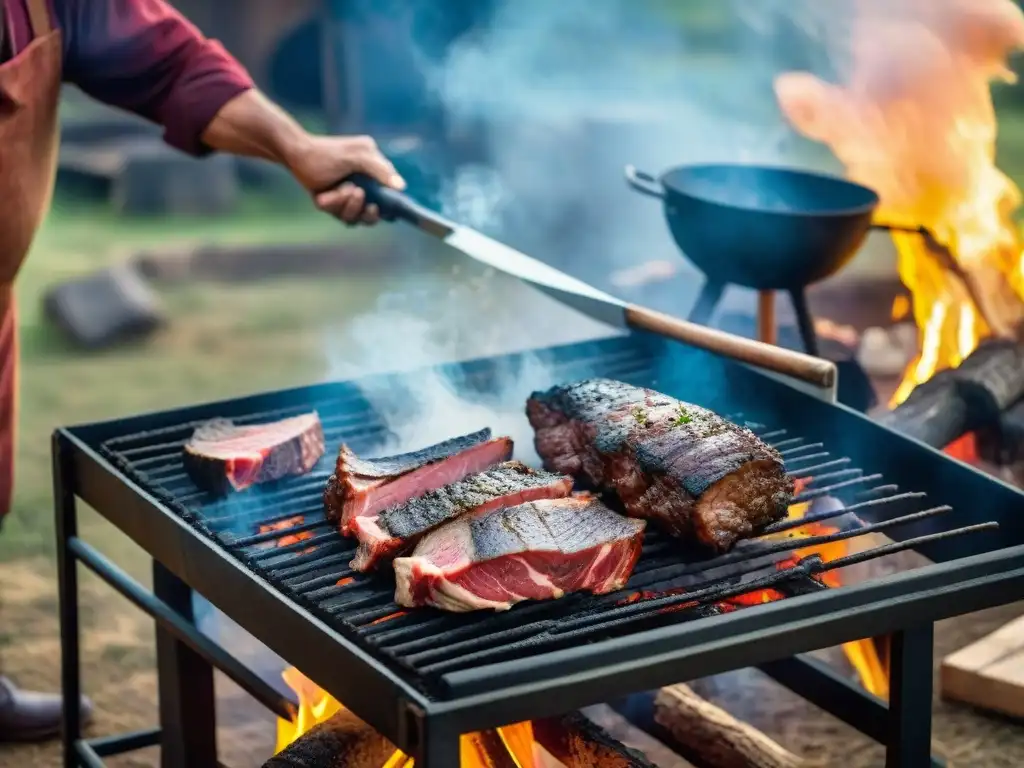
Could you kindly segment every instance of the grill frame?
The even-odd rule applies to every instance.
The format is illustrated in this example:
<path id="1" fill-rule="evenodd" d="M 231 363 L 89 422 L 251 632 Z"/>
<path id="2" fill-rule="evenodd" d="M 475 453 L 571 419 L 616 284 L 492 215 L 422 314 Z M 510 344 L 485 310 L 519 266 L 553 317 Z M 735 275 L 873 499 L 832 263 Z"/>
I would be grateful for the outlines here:
<path id="1" fill-rule="evenodd" d="M 799 433 L 808 439 L 861 447 L 856 452 L 840 447 L 842 455 L 871 451 L 870 461 L 856 460 L 865 473 L 890 464 L 884 476 L 907 490 L 927 490 L 934 503 L 950 503 L 964 525 L 994 518 L 1003 526 L 999 532 L 944 541 L 921 549 L 936 564 L 864 584 L 791 597 L 785 600 L 480 669 L 462 675 L 472 692 L 441 701 L 430 698 L 396 672 L 276 590 L 107 460 L 96 447 L 113 435 L 143 431 L 165 424 L 256 412 L 316 398 L 330 385 L 320 385 L 57 430 L 53 436 L 55 498 L 59 536 L 64 692 L 69 703 L 78 695 L 77 611 L 74 563 L 82 562 L 118 587 L 118 578 L 77 535 L 75 497 L 92 506 L 154 557 L 156 597 L 188 621 L 190 609 L 181 594 L 196 590 L 287 661 L 300 664 L 302 670 L 424 766 L 447 765 L 458 734 L 567 711 L 684 680 L 752 665 L 781 663 L 789 656 L 864 637 L 895 633 L 899 646 L 910 637 L 920 658 L 933 621 L 1024 598 L 1024 494 L 839 405 L 820 402 L 751 368 L 645 334 L 549 349 L 554 357 L 589 346 L 605 351 L 641 349 L 669 372 L 692 367 L 718 380 L 725 376 L 738 399 L 765 398 L 780 422 L 789 423 L 788 413 L 801 412 Z M 173 706 L 162 707 L 165 747 L 196 724 L 179 705 L 177 722 L 166 722 Z M 176 675 L 189 661 L 177 642 L 158 650 L 162 674 Z M 242 679 L 244 686 L 273 708 L 282 706 L 256 679 Z M 71 754 L 86 749 L 69 719 L 65 747 Z M 888 534 L 897 541 L 923 532 L 914 525 Z M 987 498 L 992 512 L 979 516 L 970 498 Z M 458 364 L 460 370 L 492 366 L 492 359 Z M 231 664 L 208 649 L 206 663 Z M 929 490 L 908 481 L 928 477 Z M 901 675 L 898 652 L 893 676 Z"/>

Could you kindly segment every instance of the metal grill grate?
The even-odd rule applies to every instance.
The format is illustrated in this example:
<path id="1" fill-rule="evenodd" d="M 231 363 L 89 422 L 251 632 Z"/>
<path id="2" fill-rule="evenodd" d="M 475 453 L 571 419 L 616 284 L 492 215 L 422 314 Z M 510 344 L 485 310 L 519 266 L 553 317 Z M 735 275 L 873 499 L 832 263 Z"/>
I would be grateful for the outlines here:
<path id="1" fill-rule="evenodd" d="M 556 601 L 524 604 L 505 614 L 451 615 L 432 610 L 403 611 L 393 602 L 394 582 L 390 572 L 367 575 L 352 572 L 347 566 L 355 551 L 353 542 L 338 535 L 323 518 L 322 491 L 341 441 L 362 453 L 371 452 L 387 438 L 385 424 L 355 386 L 346 386 L 336 396 L 235 418 L 241 424 L 274 420 L 316 409 L 322 418 L 329 451 L 311 474 L 220 500 L 198 490 L 184 473 L 181 448 L 199 422 L 193 421 L 151 431 L 115 437 L 104 442 L 101 451 L 127 473 L 285 593 L 358 642 L 381 661 L 412 674 L 412 681 L 430 695 L 443 698 L 450 692 L 446 676 L 486 664 L 505 661 L 649 627 L 654 623 L 685 620 L 710 613 L 723 600 L 759 589 L 774 588 L 789 593 L 817 585 L 811 578 L 825 571 L 917 545 L 924 541 L 990 528 L 990 524 L 975 525 L 905 541 L 825 563 L 815 556 L 794 562 L 792 551 L 923 520 L 950 511 L 947 506 L 929 506 L 924 493 L 906 492 L 854 467 L 850 458 L 832 454 L 821 442 L 810 442 L 773 425 L 747 424 L 782 453 L 788 470 L 806 483 L 795 501 L 812 503 L 804 518 L 780 521 L 757 539 L 743 542 L 730 553 L 711 558 L 649 528 L 640 560 L 625 590 L 608 596 L 570 595 Z M 657 373 L 643 349 L 634 345 L 603 353 L 598 361 L 584 357 L 560 361 L 555 373 L 565 381 L 594 373 L 657 389 Z M 836 531 L 808 538 L 785 537 L 801 525 L 826 522 Z M 866 524 L 856 516 L 865 513 L 880 523 Z"/>

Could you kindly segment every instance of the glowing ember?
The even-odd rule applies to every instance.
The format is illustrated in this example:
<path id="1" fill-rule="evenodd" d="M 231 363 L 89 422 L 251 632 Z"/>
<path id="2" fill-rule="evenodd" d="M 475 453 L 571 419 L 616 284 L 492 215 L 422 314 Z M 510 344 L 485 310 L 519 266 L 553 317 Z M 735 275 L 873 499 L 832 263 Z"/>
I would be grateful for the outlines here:
<path id="1" fill-rule="evenodd" d="M 406 611 L 397 611 L 397 612 L 389 614 L 375 620 L 369 624 L 374 625 L 380 624 L 393 619 L 406 615 Z"/>
<path id="2" fill-rule="evenodd" d="M 903 320 L 909 316 L 912 310 L 912 305 L 910 300 L 906 295 L 900 294 L 894 298 L 891 314 L 892 320 L 898 322 Z"/>
<path id="3" fill-rule="evenodd" d="M 258 527 L 258 533 L 264 533 L 286 530 L 301 525 L 305 519 L 303 515 L 299 515 L 272 523 L 263 524 Z M 275 540 L 268 546 L 283 547 L 303 541 L 312 538 L 313 534 L 309 531 L 302 531 L 294 534 L 287 534 Z M 316 547 L 311 547 L 302 551 L 303 554 L 313 551 Z"/>
<path id="4" fill-rule="evenodd" d="M 783 599 L 784 595 L 773 589 L 765 589 L 729 598 L 725 602 L 732 607 L 740 607 L 768 603 L 777 600 Z"/>
<path id="5" fill-rule="evenodd" d="M 845 166 L 850 179 L 876 189 L 882 199 L 877 222 L 926 227 L 936 236 L 937 244 L 915 234 L 894 234 L 900 277 L 912 294 L 912 312 L 919 330 L 920 353 L 907 369 L 891 404 L 901 403 L 915 387 L 943 369 L 957 366 L 989 334 L 1009 335 L 1024 317 L 1024 243 L 1011 215 L 1021 202 L 1020 190 L 995 165 L 996 119 L 989 86 L 993 79 L 1013 80 L 1006 59 L 1015 50 L 1024 46 L 1024 12 L 1011 0 L 854 0 L 849 76 L 842 85 L 826 83 L 807 73 L 787 73 L 779 77 L 774 88 L 786 118 L 803 134 L 828 145 Z M 946 249 L 966 280 L 944 265 L 939 255 Z"/>
<path id="6" fill-rule="evenodd" d="M 532 723 L 525 722 L 490 731 L 471 734 L 462 737 L 460 746 L 461 768 L 494 768 L 507 765 L 510 757 L 516 768 L 540 768 L 535 760 Z M 284 680 L 297 696 L 298 706 L 295 716 L 289 721 L 279 719 L 275 754 L 281 751 L 316 725 L 327 720 L 342 709 L 342 705 L 328 693 L 304 676 L 298 669 L 291 667 L 282 674 Z M 414 760 L 397 750 L 381 768 L 413 768 Z"/>
<path id="7" fill-rule="evenodd" d="M 944 452 L 950 456 L 966 463 L 973 463 L 977 461 L 979 457 L 976 435 L 973 433 L 969 433 L 959 438 L 944 448 Z"/>

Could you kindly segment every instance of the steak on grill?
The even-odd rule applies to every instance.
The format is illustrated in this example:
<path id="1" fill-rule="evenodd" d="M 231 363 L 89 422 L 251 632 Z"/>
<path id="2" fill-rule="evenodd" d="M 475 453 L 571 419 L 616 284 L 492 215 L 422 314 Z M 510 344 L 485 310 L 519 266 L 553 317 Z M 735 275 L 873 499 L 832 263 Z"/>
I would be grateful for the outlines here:
<path id="1" fill-rule="evenodd" d="M 657 392 L 606 379 L 591 379 L 532 394 L 527 405 L 527 415 L 535 431 L 535 447 L 549 470 L 585 477 L 600 488 L 616 491 L 629 515 L 652 519 L 674 536 L 696 539 L 721 552 L 730 548 L 736 541 L 785 516 L 794 491 L 793 479 L 786 474 L 780 454 L 749 431 L 703 408 L 687 404 Z"/>
<path id="2" fill-rule="evenodd" d="M 214 419 L 197 428 L 183 450 L 183 464 L 188 475 L 198 487 L 213 493 L 224 494 L 231 490 L 240 491 L 253 485 L 309 472 L 325 452 L 325 440 L 322 426 L 318 413 L 314 412 L 270 423 L 240 426 L 227 419 Z"/>
<path id="3" fill-rule="evenodd" d="M 510 459 L 513 451 L 513 441 L 507 437 L 492 438 L 489 428 L 458 437 L 409 453 L 373 459 L 361 459 L 345 445 L 341 446 L 333 475 L 329 479 L 324 492 L 325 513 L 328 519 L 337 524 L 344 535 L 351 535 L 352 519 L 363 516 L 375 516 L 385 509 L 462 479 Z"/>
<path id="4" fill-rule="evenodd" d="M 414 544 L 424 534 L 442 524 L 468 513 L 479 514 L 498 507 L 506 507 L 540 499 L 561 498 L 571 495 L 573 480 L 569 477 L 532 469 L 518 461 L 510 461 L 381 511 L 380 516 L 360 516 L 352 519 L 351 528 L 361 543 L 350 566 L 355 570 L 364 572 L 375 566 L 381 559 L 390 558 Z"/>
<path id="5" fill-rule="evenodd" d="M 484 609 L 506 610 L 522 600 L 557 599 L 570 592 L 585 591 L 600 595 L 624 587 L 641 552 L 645 522 L 621 516 L 588 493 L 570 497 L 536 501 L 458 518 L 425 535 L 410 556 L 398 558 L 393 562 L 397 583 L 395 602 L 407 607 L 432 606 L 453 612 L 465 612 Z"/>

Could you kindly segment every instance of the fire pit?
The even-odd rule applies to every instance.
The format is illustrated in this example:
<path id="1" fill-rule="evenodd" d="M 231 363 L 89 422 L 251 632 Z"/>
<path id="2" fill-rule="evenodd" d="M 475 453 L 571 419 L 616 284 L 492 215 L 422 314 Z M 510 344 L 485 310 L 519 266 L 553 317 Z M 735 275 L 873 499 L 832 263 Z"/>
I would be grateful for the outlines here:
<path id="1" fill-rule="evenodd" d="M 544 718 L 727 670 L 758 665 L 772 677 L 888 747 L 888 766 L 919 766 L 929 763 L 933 621 L 1024 598 L 1024 495 L 849 410 L 743 366 L 653 335 L 634 334 L 531 353 L 560 381 L 599 375 L 651 387 L 744 420 L 779 449 L 802 487 L 788 519 L 724 556 L 694 553 L 652 531 L 630 583 L 619 593 L 526 604 L 503 614 L 448 615 L 426 610 L 403 612 L 393 602 L 393 585 L 384 577 L 353 574 L 348 567 L 354 548 L 323 520 L 321 498 L 330 458 L 305 477 L 285 480 L 259 493 L 216 500 L 192 486 L 181 466 L 181 446 L 199 423 L 217 416 L 248 424 L 317 409 L 332 450 L 341 440 L 369 456 L 386 438 L 386 426 L 356 382 L 327 384 L 60 430 L 54 436 L 54 475 L 60 561 L 65 747 L 68 764 L 101 765 L 103 757 L 160 742 L 165 766 L 216 766 L 213 667 L 220 669 L 286 721 L 295 717 L 295 705 L 196 629 L 191 617 L 191 590 L 200 593 L 423 768 L 458 766 L 461 735 Z M 79 660 L 77 563 L 90 568 L 158 622 L 161 729 L 145 733 L 83 741 L 78 730 Z M 819 664 L 795 654 L 889 633 L 889 706 Z M 84 501 L 125 532 L 154 558 L 154 588 L 148 592 L 77 535 L 77 499 Z M 835 580 L 841 568 L 906 549 L 923 554 L 936 564 L 853 586 Z M 480 393 L 494 391 L 505 373 L 525 366 L 523 355 L 473 361 L 438 369 Z M 884 533 L 890 544 L 835 552 L 834 544 L 862 540 L 870 533 Z M 375 385 L 410 386 L 420 374 L 374 378 Z"/>

